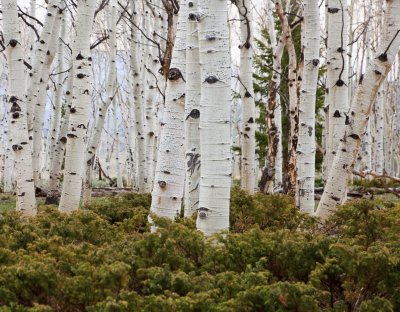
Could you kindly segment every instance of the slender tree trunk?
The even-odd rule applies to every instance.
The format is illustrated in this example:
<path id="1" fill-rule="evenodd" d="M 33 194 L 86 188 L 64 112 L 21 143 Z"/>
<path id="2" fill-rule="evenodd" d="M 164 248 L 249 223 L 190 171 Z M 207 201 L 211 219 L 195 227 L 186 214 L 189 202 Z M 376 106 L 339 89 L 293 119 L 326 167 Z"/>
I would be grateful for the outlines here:
<path id="1" fill-rule="evenodd" d="M 30 216 L 36 214 L 36 203 L 33 176 L 31 152 L 31 148 L 29 142 L 27 124 L 27 109 L 24 96 L 25 88 L 25 75 L 24 52 L 21 43 L 20 31 L 18 18 L 17 3 L 13 0 L 2 0 L 3 30 L 4 41 L 6 46 L 6 52 L 9 68 L 8 76 L 9 86 L 6 98 L 7 104 L 9 124 L 9 130 L 11 135 L 12 147 L 14 153 L 17 188 L 16 193 L 17 200 L 16 209 L 26 215 Z"/>
<path id="2" fill-rule="evenodd" d="M 242 111 L 241 148 L 242 163 L 241 182 L 242 188 L 252 194 L 256 189 L 256 179 L 257 181 L 255 158 L 255 129 L 256 125 L 255 120 L 255 102 L 253 84 L 253 35 L 254 37 L 252 24 L 253 18 L 251 4 L 251 0 L 238 0 L 237 5 L 239 10 L 241 30 L 240 55 L 240 93 L 242 101 L 243 113 Z"/>
<path id="3" fill-rule="evenodd" d="M 49 77 L 49 71 L 54 59 L 57 48 L 57 43 L 59 40 L 61 22 L 63 14 L 61 9 L 59 9 L 56 14 L 56 18 L 53 24 L 52 32 L 48 42 L 48 47 L 40 75 L 39 76 L 40 78 L 38 83 L 33 86 L 38 89 L 34 91 L 37 94 L 36 103 L 33 109 L 33 129 L 32 133 L 33 139 L 32 156 L 34 180 L 36 186 L 39 186 L 41 177 L 40 158 L 42 150 L 43 140 L 43 132 L 44 118 L 47 99 L 47 89 Z"/>
<path id="4" fill-rule="evenodd" d="M 304 55 L 304 67 L 300 98 L 299 115 L 299 137 L 297 149 L 298 158 L 297 159 L 298 168 L 296 194 L 296 202 L 301 211 L 313 214 L 315 206 L 314 197 L 315 165 L 315 155 L 316 151 L 315 134 L 315 114 L 317 85 L 318 79 L 320 38 L 319 27 L 319 9 L 317 0 L 303 0 L 304 8 L 303 12 L 304 24 L 304 39 L 303 43 Z"/>
<path id="5" fill-rule="evenodd" d="M 154 184 L 152 194 L 151 212 L 155 213 L 156 215 L 173 219 L 181 213 L 182 202 L 184 191 L 185 168 L 184 131 L 185 80 L 186 74 L 186 36 L 187 14 L 186 0 L 180 2 L 180 10 L 178 14 L 177 28 L 175 44 L 172 56 L 171 65 L 167 77 L 166 98 L 165 102 L 164 119 L 160 134 L 160 138 Z"/>
<path id="6" fill-rule="evenodd" d="M 229 36 L 227 20 L 227 6 L 225 1 L 205 0 L 198 0 L 198 6 L 201 17 L 199 24 L 199 47 L 201 70 L 201 86 L 200 147 L 202 156 L 199 206 L 197 222 L 197 228 L 207 235 L 223 230 L 229 229 L 229 210 L 232 167 L 231 162 L 232 157 L 231 148 L 230 125 L 231 103 L 230 79 L 231 75 L 230 65 Z"/>
<path id="7" fill-rule="evenodd" d="M 197 0 L 191 0 L 192 5 L 188 5 L 188 20 L 186 40 L 187 40 L 186 55 L 186 82 L 185 125 L 186 166 L 184 213 L 185 217 L 191 217 L 193 213 L 197 212 L 199 201 L 200 168 L 201 164 L 199 123 L 200 121 L 200 105 L 201 89 L 200 66 L 199 53 L 198 30 L 198 22 L 200 18 L 197 5 Z"/>
<path id="8" fill-rule="evenodd" d="M 96 4 L 96 0 L 81 0 L 78 4 L 75 30 L 76 32 L 72 54 L 74 73 L 72 106 L 71 104 L 66 150 L 64 179 L 59 209 L 64 212 L 70 212 L 79 208 L 81 193 L 85 159 L 85 148 L 86 150 L 85 138 L 90 117 L 92 85 L 92 59 L 90 49 L 90 36 L 93 23 Z"/>
<path id="9" fill-rule="evenodd" d="M 371 60 L 367 67 L 366 73 L 360 79 L 359 84 L 348 116 L 346 119 L 346 125 L 345 134 L 340 144 L 333 162 L 331 174 L 330 174 L 316 214 L 323 220 L 335 209 L 336 205 L 342 203 L 344 199 L 348 180 L 349 180 L 365 129 L 372 104 L 378 92 L 379 88 L 390 70 L 396 55 L 399 51 L 400 41 L 399 31 L 400 23 L 400 0 L 390 0 L 386 2 L 385 19 L 385 26 L 382 33 L 382 40 L 376 57 Z"/>
<path id="10" fill-rule="evenodd" d="M 329 175 L 329 170 L 332 166 L 332 162 L 341 139 L 344 136 L 346 115 L 349 109 L 348 90 L 349 81 L 348 76 L 348 56 L 347 52 L 348 26 L 348 19 L 347 2 L 340 0 L 329 0 L 327 11 L 328 25 L 327 52 L 327 84 L 329 112 L 329 134 L 327 146 L 328 150 L 327 156 L 327 175 Z"/>

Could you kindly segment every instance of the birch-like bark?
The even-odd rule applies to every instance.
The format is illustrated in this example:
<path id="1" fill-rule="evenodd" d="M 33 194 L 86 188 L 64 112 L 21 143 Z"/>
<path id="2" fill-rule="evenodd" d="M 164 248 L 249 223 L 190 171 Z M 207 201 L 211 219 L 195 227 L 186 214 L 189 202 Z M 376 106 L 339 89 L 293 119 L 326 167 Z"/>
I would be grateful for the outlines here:
<path id="1" fill-rule="evenodd" d="M 52 167 L 56 161 L 56 158 L 60 156 L 57 154 L 61 151 L 58 150 L 57 143 L 60 132 L 60 123 L 62 110 L 63 98 L 63 92 L 64 74 L 61 74 L 65 71 L 64 64 L 64 44 L 61 39 L 66 37 L 66 23 L 65 16 L 63 13 L 61 24 L 61 29 L 60 38 L 58 39 L 57 64 L 56 71 L 58 74 L 56 81 L 56 88 L 54 98 L 54 116 L 52 126 L 49 130 L 48 136 L 50 137 L 49 144 L 50 147 L 49 152 L 49 181 L 48 185 L 49 189 L 53 190 L 55 188 L 51 184 L 52 176 L 54 167 Z M 56 183 L 56 187 L 58 190 L 58 183 Z"/>
<path id="2" fill-rule="evenodd" d="M 143 103 L 142 95 L 143 87 L 143 82 L 141 78 L 142 76 L 140 63 L 141 57 L 139 41 L 138 30 L 133 26 L 131 37 L 131 65 L 133 76 L 132 80 L 133 88 L 134 111 L 135 127 L 136 132 L 135 135 L 136 163 L 136 184 L 137 191 L 142 192 L 145 190 L 146 164 L 145 134 L 144 124 Z M 139 19 L 138 12 L 135 12 L 132 16 L 133 22 L 135 25 L 139 25 Z"/>
<path id="3" fill-rule="evenodd" d="M 199 47 L 201 70 L 201 78 L 200 131 L 201 167 L 200 190 L 199 206 L 197 222 L 197 228 L 207 235 L 223 230 L 229 229 L 229 213 L 232 166 L 231 162 L 232 156 L 231 147 L 230 124 L 231 103 L 230 76 L 231 78 L 230 61 L 229 34 L 227 20 L 227 6 L 225 1 L 207 0 L 198 0 L 198 6 L 200 15 L 199 28 Z"/>
<path id="4" fill-rule="evenodd" d="M 92 59 L 90 49 L 90 36 L 93 24 L 96 4 L 96 0 L 82 0 L 78 3 L 75 32 L 76 32 L 72 55 L 74 72 L 73 89 L 73 96 L 70 111 L 69 125 L 68 129 L 66 151 L 64 175 L 64 179 L 59 209 L 64 212 L 70 212 L 78 209 L 80 201 L 82 185 L 82 179 L 84 171 L 85 150 L 86 146 L 85 141 L 85 137 L 89 121 L 91 108 L 92 78 Z"/>
<path id="5" fill-rule="evenodd" d="M 375 172 L 378 174 L 384 174 L 384 107 L 385 93 L 385 89 L 381 86 L 378 92 L 374 106 L 375 118 L 375 137 L 374 147 L 375 161 Z"/>
<path id="6" fill-rule="evenodd" d="M 4 41 L 6 46 L 6 51 L 8 66 L 8 76 L 9 86 L 6 98 L 8 113 L 10 137 L 12 142 L 12 149 L 14 152 L 15 166 L 14 164 L 17 185 L 16 194 L 17 200 L 16 207 L 17 211 L 21 211 L 24 215 L 31 216 L 36 214 L 36 204 L 32 165 L 31 150 L 28 134 L 27 123 L 27 109 L 24 96 L 25 88 L 25 75 L 24 52 L 21 44 L 22 40 L 20 34 L 20 30 L 18 18 L 17 3 L 13 0 L 2 0 L 3 30 Z"/>
<path id="7" fill-rule="evenodd" d="M 327 145 L 327 156 L 326 173 L 329 177 L 329 170 L 332 166 L 332 162 L 340 142 L 343 137 L 345 129 L 345 123 L 346 115 L 349 109 L 348 90 L 349 81 L 348 76 L 348 56 L 347 52 L 348 34 L 348 17 L 347 2 L 340 0 L 329 0 L 327 10 L 328 25 L 327 52 L 327 82 L 329 113 L 329 135 Z"/>
<path id="8" fill-rule="evenodd" d="M 35 185 L 39 187 L 39 181 L 41 177 L 40 160 L 43 142 L 42 137 L 45 111 L 47 99 L 47 86 L 48 84 L 50 67 L 54 59 L 57 48 L 57 43 L 59 40 L 60 29 L 63 13 L 62 9 L 58 9 L 54 23 L 53 22 L 52 32 L 48 42 L 48 47 L 40 75 L 39 81 L 35 83 L 34 88 L 38 88 L 33 93 L 37 95 L 35 104 L 33 110 L 33 129 L 32 133 L 33 139 L 32 153 L 33 171 Z"/>
<path id="9" fill-rule="evenodd" d="M 199 198 L 200 169 L 201 163 L 199 123 L 200 121 L 200 104 L 201 90 L 200 67 L 199 51 L 198 32 L 198 21 L 200 18 L 197 5 L 197 0 L 191 0 L 192 5 L 188 5 L 188 19 L 186 41 L 187 39 L 186 54 L 186 81 L 185 124 L 186 169 L 184 209 L 184 216 L 189 217 L 198 210 Z"/>
<path id="10" fill-rule="evenodd" d="M 160 138 L 154 184 L 152 194 L 151 212 L 159 216 L 173 219 L 180 215 L 184 190 L 185 169 L 184 128 L 185 83 L 186 71 L 186 27 L 187 23 L 186 4 L 186 0 L 180 1 L 180 10 L 178 14 L 177 29 L 174 49 L 172 55 L 171 65 L 167 78 L 167 83 L 163 125 L 160 134 Z"/>
<path id="11" fill-rule="evenodd" d="M 251 0 L 240 0 L 236 2 L 240 16 L 241 39 L 240 48 L 240 92 L 242 103 L 242 118 L 241 141 L 241 187 L 251 194 L 255 192 L 256 188 L 256 179 L 257 181 L 255 158 L 255 129 L 256 125 L 255 120 L 255 101 L 253 85 L 253 37 L 254 37 L 252 24 L 253 18 L 251 4 Z"/>
<path id="12" fill-rule="evenodd" d="M 42 72 L 46 59 L 47 52 L 49 49 L 50 41 L 53 31 L 53 27 L 58 15 L 59 7 L 61 0 L 49 0 L 48 2 L 46 14 L 39 40 L 34 42 L 32 49 L 32 57 L 27 79 L 25 97 L 26 95 L 28 125 L 28 129 L 30 136 L 33 129 L 33 123 L 34 111 L 36 104 L 42 104 L 38 102 L 38 93 L 40 89 L 39 85 L 41 84 Z"/>
<path id="13" fill-rule="evenodd" d="M 319 61 L 320 36 L 319 31 L 319 9 L 317 0 L 304 0 L 303 4 L 304 6 L 303 12 L 304 26 L 303 48 L 304 54 L 304 69 L 300 95 L 299 116 L 299 136 L 297 148 L 297 162 L 298 170 L 297 174 L 296 203 L 300 210 L 313 215 L 315 206 L 314 199 L 315 169 L 315 155 L 316 151 L 315 134 L 315 114 Z"/>
<path id="14" fill-rule="evenodd" d="M 367 67 L 366 73 L 361 78 L 348 115 L 346 119 L 346 125 L 345 134 L 340 144 L 333 162 L 331 174 L 330 174 L 316 214 L 320 219 L 325 220 L 338 204 L 342 203 L 344 199 L 348 181 L 350 177 L 365 129 L 372 104 L 375 99 L 379 89 L 390 69 L 399 50 L 400 42 L 399 30 L 400 24 L 400 0 L 386 0 L 385 19 L 385 23 L 382 34 L 382 40 L 376 57 L 371 60 Z"/>

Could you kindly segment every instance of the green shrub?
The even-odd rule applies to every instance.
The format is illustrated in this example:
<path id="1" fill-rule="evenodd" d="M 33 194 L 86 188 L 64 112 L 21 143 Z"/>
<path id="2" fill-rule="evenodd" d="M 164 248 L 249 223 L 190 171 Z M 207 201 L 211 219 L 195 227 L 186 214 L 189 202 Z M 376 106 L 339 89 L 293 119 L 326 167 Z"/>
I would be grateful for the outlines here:
<path id="1" fill-rule="evenodd" d="M 37 216 L 29 221 L 13 211 L 0 214 L 0 311 L 90 311 L 283 311 L 400 311 L 400 207 L 380 201 L 355 201 L 339 208 L 324 226 L 318 227 L 315 219 L 298 212 L 290 198 L 279 195 L 269 196 L 258 194 L 252 196 L 235 188 L 232 194 L 231 232 L 205 238 L 195 227 L 194 219 L 178 218 L 175 222 L 152 216 L 158 231 L 150 234 L 147 220 L 150 203 L 150 195 L 129 194 L 97 200 L 87 209 L 68 214 L 61 214 L 53 207 L 41 206 Z"/>

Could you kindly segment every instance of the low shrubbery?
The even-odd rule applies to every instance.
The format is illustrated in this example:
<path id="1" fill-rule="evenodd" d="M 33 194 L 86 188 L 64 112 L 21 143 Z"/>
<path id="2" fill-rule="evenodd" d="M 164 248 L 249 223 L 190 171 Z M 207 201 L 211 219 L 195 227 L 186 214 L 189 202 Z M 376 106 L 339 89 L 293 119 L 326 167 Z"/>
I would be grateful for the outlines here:
<path id="1" fill-rule="evenodd" d="M 194 219 L 179 219 L 175 222 L 154 218 L 159 229 L 157 233 L 150 234 L 147 219 L 150 197 L 146 195 L 127 195 L 101 199 L 89 208 L 69 215 L 61 214 L 53 207 L 41 207 L 38 216 L 28 221 L 13 212 L 0 214 L 0 311 L 227 311 L 295 311 L 299 312 L 328 311 L 400 311 L 400 207 L 383 202 L 359 201 L 341 207 L 325 226 L 320 227 L 314 219 L 298 212 L 289 198 L 282 196 L 249 195 L 236 189 L 232 195 L 231 232 L 207 238 L 196 230 Z"/>

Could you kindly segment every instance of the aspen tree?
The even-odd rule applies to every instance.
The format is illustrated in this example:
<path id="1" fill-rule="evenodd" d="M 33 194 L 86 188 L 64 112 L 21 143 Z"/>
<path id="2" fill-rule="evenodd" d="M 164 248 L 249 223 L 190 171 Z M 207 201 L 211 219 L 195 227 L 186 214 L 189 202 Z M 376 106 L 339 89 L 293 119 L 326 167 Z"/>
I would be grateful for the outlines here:
<path id="1" fill-rule="evenodd" d="M 326 174 L 328 175 L 335 154 L 345 130 L 345 123 L 346 115 L 349 109 L 348 90 L 349 81 L 348 76 L 348 55 L 346 50 L 348 41 L 348 20 L 347 1 L 339 0 L 329 0 L 327 3 L 327 18 L 328 22 L 327 39 L 327 90 L 328 101 L 329 135 L 327 139 L 327 170 Z"/>
<path id="2" fill-rule="evenodd" d="M 80 0 L 78 4 L 75 28 L 76 33 L 74 39 L 72 55 L 72 59 L 74 75 L 72 92 L 73 94 L 70 112 L 66 149 L 64 179 L 59 209 L 64 212 L 70 212 L 79 208 L 82 185 L 82 179 L 84 171 L 85 148 L 86 150 L 85 138 L 90 116 L 92 85 L 92 59 L 90 49 L 90 35 L 93 24 L 96 0 Z"/>
<path id="3" fill-rule="evenodd" d="M 316 215 L 324 221 L 337 205 L 343 202 L 345 195 L 348 180 L 349 180 L 365 129 L 370 111 L 379 89 L 391 68 L 400 45 L 400 21 L 399 17 L 400 13 L 400 0 L 386 0 L 385 17 L 385 24 L 381 35 L 382 39 L 376 57 L 371 60 L 364 75 L 360 78 L 346 122 L 346 127 L 345 132 L 334 159 L 331 171 L 323 194 L 317 210 Z"/>
<path id="4" fill-rule="evenodd" d="M 303 0 L 304 35 L 303 40 L 304 66 L 303 77 L 301 86 L 299 112 L 299 135 L 297 149 L 297 163 L 298 169 L 297 173 L 296 202 L 299 209 L 313 215 L 315 206 L 314 201 L 315 165 L 315 154 L 316 150 L 315 135 L 315 116 L 316 98 L 319 63 L 319 47 L 320 42 L 319 25 L 319 9 L 317 0 Z"/>
<path id="5" fill-rule="evenodd" d="M 254 37 L 252 24 L 253 20 L 253 10 L 251 6 L 251 1 L 247 0 L 237 0 L 236 4 L 238 8 L 240 17 L 241 41 L 239 46 L 240 50 L 240 73 L 239 77 L 240 87 L 240 92 L 242 103 L 242 116 L 241 139 L 241 187 L 250 193 L 254 193 L 256 189 L 256 181 L 257 177 L 256 173 L 255 154 L 255 125 L 255 102 L 253 84 L 253 37 Z"/>
<path id="6" fill-rule="evenodd" d="M 24 215 L 31 216 L 36 214 L 36 204 L 32 165 L 31 148 L 29 143 L 27 123 L 27 109 L 24 96 L 25 88 L 25 76 L 24 53 L 21 43 L 22 41 L 18 18 L 17 3 L 13 0 L 1 0 L 3 20 L 3 34 L 6 47 L 6 51 L 8 66 L 8 78 L 9 84 L 6 97 L 9 125 L 8 130 L 10 133 L 15 163 L 14 167 L 17 187 L 16 192 L 17 201 L 16 206 L 17 211 L 21 211 Z"/>
<path id="7" fill-rule="evenodd" d="M 172 55 L 171 65 L 167 77 L 167 83 L 165 97 L 165 107 L 164 112 L 163 125 L 161 129 L 154 183 L 152 194 L 151 212 L 155 213 L 156 215 L 172 219 L 180 215 L 184 190 L 185 169 L 184 128 L 185 83 L 186 71 L 186 36 L 187 14 L 186 0 L 182 0 L 180 6 L 176 28 L 176 36 L 175 43 Z"/>
<path id="8" fill-rule="evenodd" d="M 57 142 L 59 137 L 60 132 L 61 116 L 62 112 L 63 96 L 63 85 L 65 76 L 62 74 L 64 71 L 64 44 L 62 40 L 66 35 L 66 23 L 65 14 L 62 14 L 60 38 L 58 38 L 57 53 L 57 65 L 56 69 L 57 75 L 55 88 L 54 103 L 54 117 L 53 121 L 52 126 L 49 130 L 48 136 L 50 137 L 49 146 L 50 144 L 49 167 L 49 178 L 48 189 L 51 193 L 55 188 L 58 192 L 58 182 L 56 182 L 54 187 L 50 181 L 54 182 L 54 165 L 57 161 L 59 151 Z"/>
<path id="9" fill-rule="evenodd" d="M 26 100 L 28 112 L 27 111 L 28 125 L 28 130 L 30 134 L 33 130 L 33 125 L 34 109 L 37 104 L 41 105 L 44 103 L 38 103 L 38 94 L 39 93 L 43 67 L 46 62 L 46 56 L 49 49 L 50 41 L 53 31 L 53 27 L 58 15 L 57 14 L 61 0 L 49 0 L 48 2 L 46 14 L 39 40 L 35 41 L 32 46 L 32 57 L 28 69 L 28 74 L 26 88 Z M 36 163 L 39 160 L 33 159 Z"/>
<path id="10" fill-rule="evenodd" d="M 197 0 L 191 0 L 188 4 L 188 19 L 186 41 L 187 39 L 186 56 L 186 73 L 185 118 L 185 135 L 186 157 L 185 199 L 184 200 L 184 215 L 188 217 L 192 216 L 198 210 L 201 157 L 199 125 L 200 119 L 200 104 L 201 90 L 200 67 L 199 52 L 198 29 L 198 21 L 200 18 L 198 11 Z"/>
<path id="11" fill-rule="evenodd" d="M 42 65 L 41 73 L 39 75 L 40 79 L 33 87 L 38 89 L 35 90 L 36 98 L 36 103 L 32 111 L 33 113 L 33 120 L 32 118 L 33 125 L 32 132 L 33 142 L 32 151 L 33 173 L 36 186 L 39 186 L 39 179 L 41 178 L 40 171 L 40 158 L 42 149 L 43 139 L 42 141 L 43 125 L 46 105 L 49 74 L 50 68 L 53 62 L 57 48 L 57 41 L 59 41 L 60 27 L 63 14 L 63 10 L 58 9 L 55 21 L 54 21 L 51 35 L 48 41 L 48 49 Z"/>
<path id="12" fill-rule="evenodd" d="M 223 230 L 229 229 L 229 212 L 232 166 L 231 161 L 232 157 L 231 148 L 230 123 L 231 103 L 230 78 L 231 76 L 228 26 L 227 21 L 227 6 L 225 0 L 198 0 L 198 6 L 200 15 L 199 28 L 199 46 L 201 73 L 200 135 L 201 169 L 199 207 L 197 221 L 197 228 L 207 235 Z"/>

